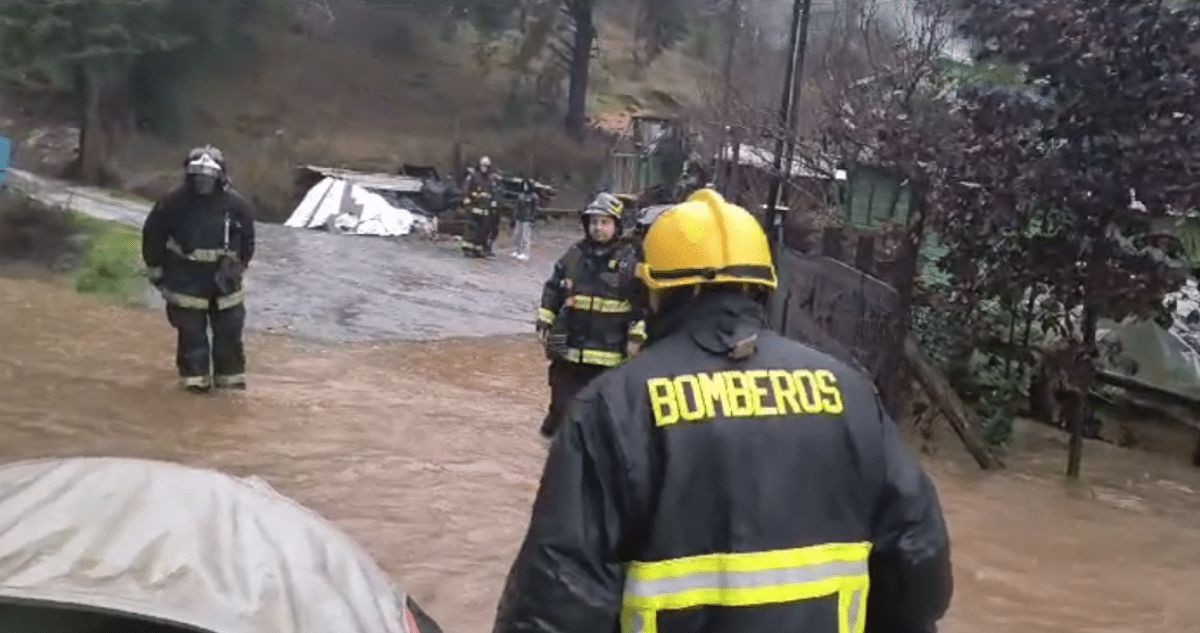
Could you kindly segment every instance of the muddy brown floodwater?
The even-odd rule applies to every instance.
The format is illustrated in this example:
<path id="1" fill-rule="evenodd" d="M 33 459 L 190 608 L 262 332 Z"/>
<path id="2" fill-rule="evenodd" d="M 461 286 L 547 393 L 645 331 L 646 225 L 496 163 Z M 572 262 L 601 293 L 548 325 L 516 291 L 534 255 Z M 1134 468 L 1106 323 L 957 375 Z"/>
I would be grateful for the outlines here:
<path id="1" fill-rule="evenodd" d="M 259 334 L 249 336 L 252 384 L 248 393 L 194 398 L 173 390 L 172 333 L 158 313 L 105 305 L 48 280 L 0 278 L 0 458 L 8 460 L 45 456 L 106 454 L 168 459 L 268 479 L 277 489 L 331 518 L 371 550 L 384 567 L 452 633 L 488 632 L 501 582 L 522 535 L 545 449 L 535 433 L 546 394 L 542 354 L 530 337 L 449 340 L 429 343 L 326 346 Z M 949 446 L 927 461 L 938 482 L 954 538 L 957 595 L 943 631 L 954 633 L 1177 633 L 1200 630 L 1200 473 L 1160 457 L 1089 443 L 1085 457 L 1086 482 L 1065 488 L 1056 475 L 1063 462 L 1061 440 L 1034 428 L 1025 437 L 1010 470 L 989 476 L 976 472 Z"/>

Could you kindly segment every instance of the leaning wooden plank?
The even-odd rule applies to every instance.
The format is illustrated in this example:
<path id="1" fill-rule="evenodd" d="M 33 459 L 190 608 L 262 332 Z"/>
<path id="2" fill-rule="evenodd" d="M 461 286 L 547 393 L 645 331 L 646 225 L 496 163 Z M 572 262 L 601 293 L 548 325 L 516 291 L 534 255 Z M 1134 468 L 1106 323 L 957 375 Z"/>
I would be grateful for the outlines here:
<path id="1" fill-rule="evenodd" d="M 926 392 L 934 406 L 938 407 L 980 467 L 986 470 L 998 469 L 1004 466 L 1003 461 L 989 448 L 982 435 L 982 425 L 975 414 L 956 394 L 948 381 L 928 360 L 911 335 L 905 337 L 904 352 L 905 361 L 912 370 L 918 382 Z"/>

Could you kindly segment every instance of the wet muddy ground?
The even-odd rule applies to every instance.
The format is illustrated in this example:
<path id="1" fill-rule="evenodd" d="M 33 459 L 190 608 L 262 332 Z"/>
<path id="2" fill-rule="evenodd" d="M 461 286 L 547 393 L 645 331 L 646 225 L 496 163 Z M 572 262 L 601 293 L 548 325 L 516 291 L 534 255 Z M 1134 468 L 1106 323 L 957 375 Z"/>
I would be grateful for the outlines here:
<path id="1" fill-rule="evenodd" d="M 157 312 L 104 305 L 37 276 L 0 279 L 0 455 L 5 460 L 40 456 L 114 454 L 168 459 L 264 477 L 284 493 L 330 517 L 367 546 L 381 562 L 452 633 L 488 632 L 501 582 L 522 535 L 545 449 L 535 434 L 546 393 L 541 352 L 529 336 L 458 339 L 427 343 L 328 345 L 263 334 L 250 335 L 252 389 L 244 394 L 197 398 L 172 390 L 171 331 Z M 1177 632 L 1197 629 L 1200 605 L 1192 595 L 1200 583 L 1200 472 L 1153 455 L 1089 443 L 1085 455 L 1086 482 L 1070 489 L 1059 483 L 1063 442 L 1053 434 L 1031 426 L 1009 471 L 982 476 L 950 444 L 929 462 L 939 484 L 955 543 L 957 596 L 944 630 L 950 633 Z"/>

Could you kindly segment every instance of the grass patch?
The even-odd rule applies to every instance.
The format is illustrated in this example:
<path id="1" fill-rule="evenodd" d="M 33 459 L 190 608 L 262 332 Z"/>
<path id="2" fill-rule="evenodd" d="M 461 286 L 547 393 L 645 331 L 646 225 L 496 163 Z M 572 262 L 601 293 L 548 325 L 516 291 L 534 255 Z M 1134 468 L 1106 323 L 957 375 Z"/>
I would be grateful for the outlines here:
<path id="1" fill-rule="evenodd" d="M 0 261 L 31 263 L 55 271 L 69 274 L 77 291 L 113 299 L 129 305 L 147 305 L 146 273 L 141 260 L 141 244 L 140 229 L 117 222 L 95 219 L 70 210 L 41 204 L 18 192 L 7 189 L 0 197 Z"/>
<path id="2" fill-rule="evenodd" d="M 68 210 L 67 215 L 72 226 L 82 239 L 81 258 L 73 275 L 75 289 L 81 293 L 112 297 L 131 305 L 146 305 L 147 281 L 146 271 L 141 258 L 141 228 L 118 222 L 96 219 Z"/>

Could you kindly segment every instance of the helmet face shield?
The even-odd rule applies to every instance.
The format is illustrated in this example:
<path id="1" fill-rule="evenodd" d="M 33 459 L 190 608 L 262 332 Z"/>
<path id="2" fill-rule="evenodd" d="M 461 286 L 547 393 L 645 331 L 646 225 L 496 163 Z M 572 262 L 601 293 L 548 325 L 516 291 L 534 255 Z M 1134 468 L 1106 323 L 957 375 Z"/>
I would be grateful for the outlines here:
<path id="1" fill-rule="evenodd" d="M 216 157 L 209 153 L 204 152 L 194 157 L 190 156 L 186 166 L 186 172 L 190 175 L 198 175 L 209 176 L 213 178 L 218 178 L 222 175 L 223 171 L 221 164 Z"/>

